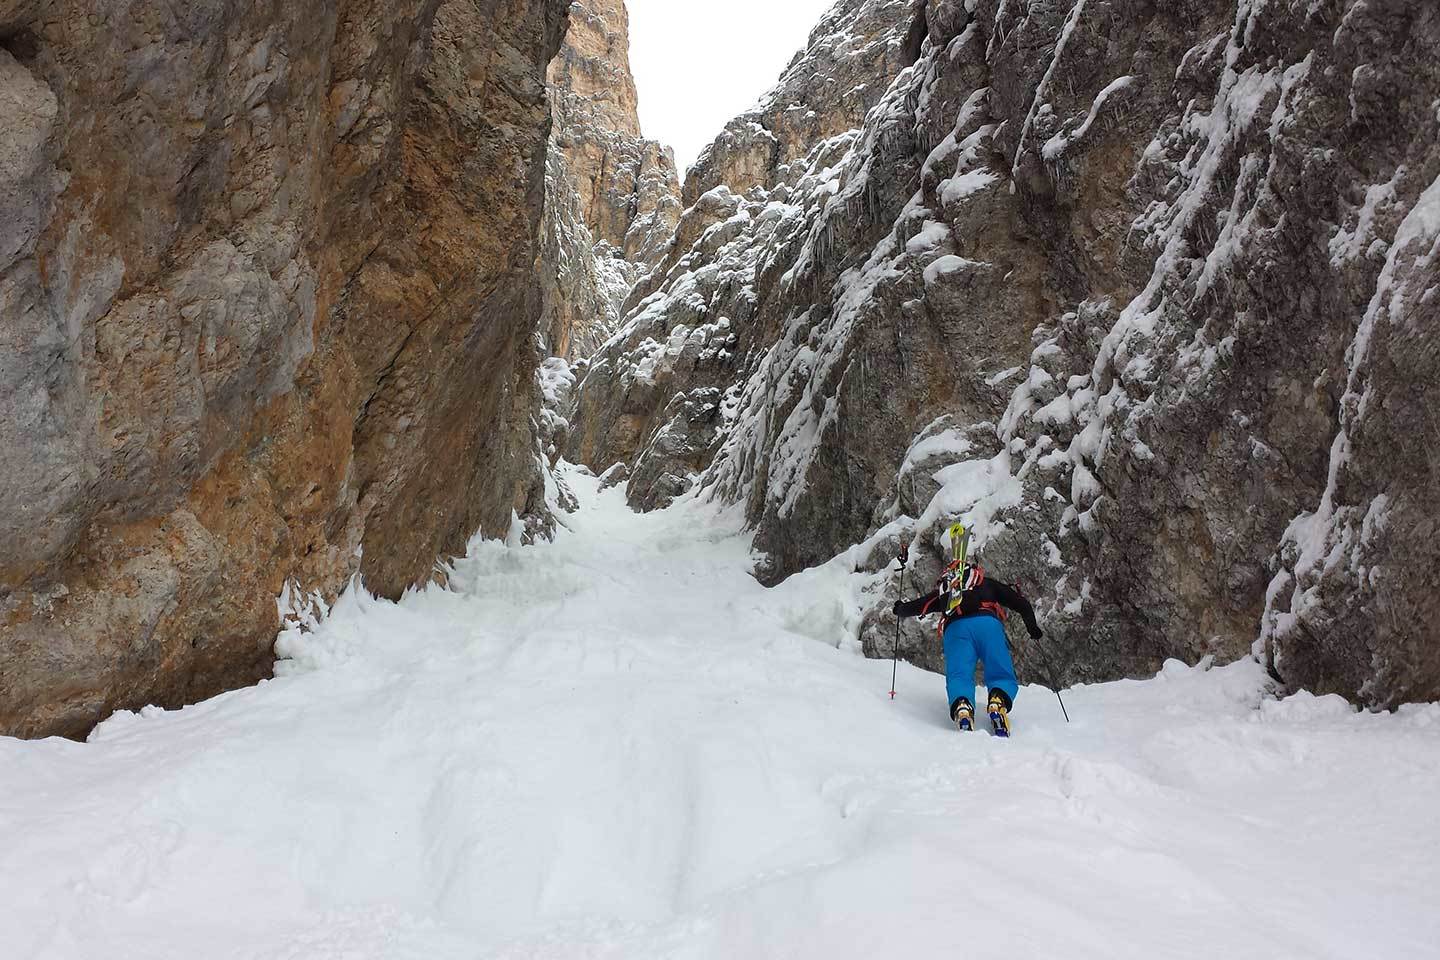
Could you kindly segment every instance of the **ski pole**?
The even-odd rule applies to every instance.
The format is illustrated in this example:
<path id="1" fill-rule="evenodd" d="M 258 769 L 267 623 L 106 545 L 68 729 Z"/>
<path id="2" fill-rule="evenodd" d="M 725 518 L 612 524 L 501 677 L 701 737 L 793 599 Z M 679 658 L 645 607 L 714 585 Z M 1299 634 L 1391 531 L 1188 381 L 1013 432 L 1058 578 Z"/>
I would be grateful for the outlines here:
<path id="1" fill-rule="evenodd" d="M 1046 663 L 1049 670 L 1052 686 L 1062 709 L 1062 713 L 1066 720 L 1067 724 L 1071 722 L 1061 696 L 1057 675 L 1047 649 L 1039 639 L 1032 638 L 1043 659 Z"/>
<path id="2" fill-rule="evenodd" d="M 892 650 L 893 654 L 892 661 L 892 685 L 889 698 L 895 699 L 898 674 L 898 648 L 901 632 L 901 618 L 897 615 L 895 638 Z M 900 572 L 900 596 L 903 601 L 905 571 L 908 560 L 908 543 L 902 541 L 898 557 L 901 563 Z"/>

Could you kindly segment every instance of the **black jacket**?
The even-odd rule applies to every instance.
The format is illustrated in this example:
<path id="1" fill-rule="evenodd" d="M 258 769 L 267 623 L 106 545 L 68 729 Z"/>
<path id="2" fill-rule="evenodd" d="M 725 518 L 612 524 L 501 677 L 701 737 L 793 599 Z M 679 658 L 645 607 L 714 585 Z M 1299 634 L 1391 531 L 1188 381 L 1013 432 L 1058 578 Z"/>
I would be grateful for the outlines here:
<path id="1" fill-rule="evenodd" d="M 1015 587 L 987 577 L 979 586 L 965 593 L 961 603 L 954 613 L 945 616 L 945 626 L 955 620 L 980 616 L 993 616 L 999 618 L 997 604 L 1019 613 L 1022 617 L 1031 637 L 1039 639 L 1043 634 L 1036 620 L 1032 605 Z M 945 614 L 945 598 L 938 587 L 919 599 L 897 603 L 893 609 L 898 617 L 917 617 L 935 613 Z"/>

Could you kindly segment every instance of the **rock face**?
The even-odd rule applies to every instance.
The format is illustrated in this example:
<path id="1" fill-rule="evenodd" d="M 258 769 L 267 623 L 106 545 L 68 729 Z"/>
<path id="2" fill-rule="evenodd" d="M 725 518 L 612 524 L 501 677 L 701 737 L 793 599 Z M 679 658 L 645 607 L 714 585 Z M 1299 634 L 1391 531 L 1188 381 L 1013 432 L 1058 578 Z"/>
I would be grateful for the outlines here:
<path id="1" fill-rule="evenodd" d="M 535 273 L 548 127 L 545 67 L 560 44 L 566 5 L 557 1 L 339 0 L 289 7 L 134 2 L 106 12 L 89 3 L 0 3 L 0 373 L 0 712 L 0 734 L 79 734 L 113 709 L 186 703 L 267 674 L 279 620 L 274 599 L 289 584 L 330 597 L 358 570 L 369 588 L 390 596 L 431 575 L 436 557 L 460 552 L 476 529 L 503 535 L 516 512 L 543 512 L 544 487 L 535 436 L 540 292 Z"/>
<path id="2" fill-rule="evenodd" d="M 816 145 L 857 129 L 900 71 L 917 58 L 919 38 L 914 0 L 840 0 L 823 16 L 778 83 L 755 107 L 731 121 L 701 156 L 685 180 L 684 201 L 687 208 L 712 189 L 723 185 L 739 195 L 757 187 L 769 190 L 784 179 L 790 165 L 807 156 Z"/>
<path id="3" fill-rule="evenodd" d="M 866 116 L 904 65 L 913 0 L 844 0 L 827 14 L 773 91 L 754 110 L 730 123 L 688 174 L 685 191 L 689 204 L 661 261 L 631 294 L 624 340 L 596 355 L 585 380 L 571 443 L 571 458 L 602 469 L 619 460 L 635 465 L 629 488 L 633 506 L 660 507 L 691 486 L 691 477 L 710 463 L 722 433 L 724 393 L 736 391 L 774 335 L 771 300 L 832 181 L 824 172 L 845 156 Z"/>
<path id="4" fill-rule="evenodd" d="M 623 0 L 578 0 L 570 5 L 570 31 L 548 74 L 555 119 L 547 178 L 546 253 L 541 265 L 545 291 L 547 344 L 552 353 L 571 359 L 588 356 L 618 327 L 619 307 L 639 276 L 648 270 L 668 244 L 680 214 L 679 187 L 672 151 L 641 136 L 636 85 L 629 67 L 629 19 Z"/>
<path id="5" fill-rule="evenodd" d="M 773 580 L 860 543 L 861 565 L 880 570 L 904 535 L 925 546 L 911 582 L 926 585 L 940 567 L 939 533 L 957 516 L 973 522 L 986 563 L 1036 596 L 1067 683 L 1150 671 L 1164 658 L 1263 656 L 1281 681 L 1379 706 L 1440 697 L 1440 540 L 1440 459 L 1425 438 L 1440 439 L 1440 8 L 1410 0 L 1352 0 L 1297 4 L 1204 0 L 1157 4 L 1134 0 L 930 0 L 924 3 L 838 3 L 806 52 L 851 46 L 865 10 L 900 59 L 875 58 L 877 99 L 855 131 L 784 149 L 774 116 L 731 125 L 687 184 L 687 209 L 662 268 L 636 291 L 623 336 L 596 358 L 583 382 L 571 453 L 598 467 L 627 460 L 636 505 L 659 504 L 697 482 L 709 496 L 746 503 Z M 865 632 L 868 649 L 887 653 L 894 626 L 879 596 Z M 934 634 L 907 624 L 905 654 L 919 664 L 939 664 Z M 1017 637 L 1021 673 L 1048 680 L 1038 648 Z M 832 59 L 800 86 L 821 89 Z M 771 104 L 788 102 L 789 73 Z"/>

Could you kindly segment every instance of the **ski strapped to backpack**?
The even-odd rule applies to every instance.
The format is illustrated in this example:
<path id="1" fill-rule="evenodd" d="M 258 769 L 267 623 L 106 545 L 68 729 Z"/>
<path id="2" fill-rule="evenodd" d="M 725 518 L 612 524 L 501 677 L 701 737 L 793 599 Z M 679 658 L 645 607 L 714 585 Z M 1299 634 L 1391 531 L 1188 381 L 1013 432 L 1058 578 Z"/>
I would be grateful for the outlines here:
<path id="1" fill-rule="evenodd" d="M 942 573 L 938 585 L 937 596 L 948 596 L 954 572 L 963 568 L 968 555 L 971 536 L 970 532 L 962 522 L 956 522 L 948 528 L 946 534 L 951 546 L 952 560 Z M 956 602 L 950 602 L 946 609 L 947 615 L 955 610 Z M 920 616 L 928 615 L 930 611 L 928 603 Z M 942 624 L 946 618 L 942 618 Z"/>
<path id="2" fill-rule="evenodd" d="M 966 594 L 979 588 L 986 581 L 986 575 L 982 566 L 977 563 L 959 569 L 953 562 L 941 580 L 948 580 L 949 599 L 947 613 L 953 615 L 962 604 Z M 993 601 L 982 601 L 979 605 L 981 611 L 994 616 L 1003 622 L 1007 621 L 1007 612 L 1001 604 Z"/>
<path id="3" fill-rule="evenodd" d="M 937 585 L 936 599 L 943 601 L 945 614 L 937 625 L 937 633 L 943 637 L 945 626 L 958 616 L 966 594 L 978 588 L 985 582 L 986 574 L 981 564 L 970 562 L 971 531 L 960 521 L 948 527 L 947 533 L 951 546 L 952 560 L 942 573 Z M 991 601 L 982 601 L 979 606 L 981 612 L 995 617 L 1003 623 L 1007 620 L 1007 612 L 1001 604 Z M 930 613 L 928 604 L 921 616 Z"/>
<path id="4" fill-rule="evenodd" d="M 948 527 L 947 534 L 950 540 L 952 555 L 952 567 L 956 564 L 963 566 L 968 556 L 971 539 L 971 531 L 961 522 L 957 522 Z"/>

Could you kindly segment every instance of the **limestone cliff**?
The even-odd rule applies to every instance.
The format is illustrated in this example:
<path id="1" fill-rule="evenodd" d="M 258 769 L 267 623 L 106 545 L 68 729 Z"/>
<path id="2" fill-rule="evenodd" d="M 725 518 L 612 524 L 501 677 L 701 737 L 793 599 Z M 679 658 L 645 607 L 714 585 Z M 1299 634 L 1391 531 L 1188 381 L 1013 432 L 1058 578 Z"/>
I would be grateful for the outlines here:
<path id="1" fill-rule="evenodd" d="M 690 486 L 692 475 L 709 465 L 722 432 L 721 394 L 745 377 L 745 357 L 774 335 L 763 316 L 778 274 L 761 269 L 761 259 L 780 265 L 806 229 L 822 186 L 816 175 L 844 156 L 858 129 L 903 67 L 912 26 L 913 0 L 842 0 L 827 14 L 771 92 L 755 108 L 728 124 L 689 172 L 684 192 L 690 202 L 658 267 L 638 283 L 628 299 L 625 338 L 596 356 L 584 383 L 570 451 L 573 458 L 602 469 L 619 460 L 635 464 L 631 503 L 646 508 L 662 505 Z"/>
<path id="2" fill-rule="evenodd" d="M 918 56 L 919 34 L 913 16 L 914 0 L 840 0 L 823 16 L 776 85 L 753 108 L 731 121 L 700 157 L 686 179 L 683 198 L 688 208 L 712 188 L 723 185 L 738 195 L 756 186 L 768 190 L 782 179 L 790 165 L 806 157 L 817 145 L 858 128 L 896 76 Z"/>
<path id="3" fill-rule="evenodd" d="M 504 534 L 514 515 L 545 509 L 536 441 L 539 288 L 535 274 L 548 129 L 545 68 L 560 44 L 566 5 L 558 0 L 332 0 L 288 7 L 203 0 L 185 4 L 0 1 L 0 383 L 0 734 L 79 734 L 112 709 L 186 703 L 266 675 L 278 622 L 275 598 L 290 584 L 331 597 L 358 570 L 369 588 L 391 596 L 430 576 L 436 557 L 460 552 L 471 533 Z"/>
<path id="4" fill-rule="evenodd" d="M 1440 696 L 1439 465 L 1434 449 L 1440 367 L 1440 9 L 1418 0 L 1326 0 L 1298 5 L 1229 0 L 924 1 L 840 0 L 802 57 L 823 65 L 801 84 L 788 73 L 771 105 L 790 103 L 789 88 L 826 89 L 825 49 L 895 49 L 899 60 L 876 56 L 869 112 L 817 129 L 818 140 L 777 135 L 773 113 L 733 123 L 690 179 L 675 248 L 633 296 L 623 333 L 595 360 L 582 384 L 572 453 L 599 469 L 628 460 L 633 504 L 652 507 L 699 483 L 706 495 L 745 503 L 768 561 L 759 572 L 773 580 L 861 542 L 861 565 L 879 569 L 908 535 L 924 545 L 912 582 L 926 584 L 939 568 L 939 531 L 956 516 L 973 521 L 986 562 L 1037 596 L 1067 682 L 1149 671 L 1165 658 L 1262 656 L 1282 681 L 1380 706 Z M 864 630 L 868 650 L 889 653 L 891 586 Z M 906 630 L 903 653 L 932 667 L 940 656 L 930 632 Z M 1045 678 L 1037 648 L 1016 638 L 1022 672 Z M 813 101 L 798 97 L 786 115 L 806 119 Z"/>
<path id="5" fill-rule="evenodd" d="M 638 112 L 638 97 L 629 62 L 629 15 L 623 0 L 577 0 L 570 7 L 570 30 L 549 71 L 550 94 L 555 116 L 547 191 L 547 255 L 540 267 L 544 276 L 547 342 L 551 352 L 572 359 L 590 355 L 618 325 L 620 305 L 639 276 L 643 275 L 668 245 L 680 214 L 679 185 L 671 150 L 642 136 Z"/>

